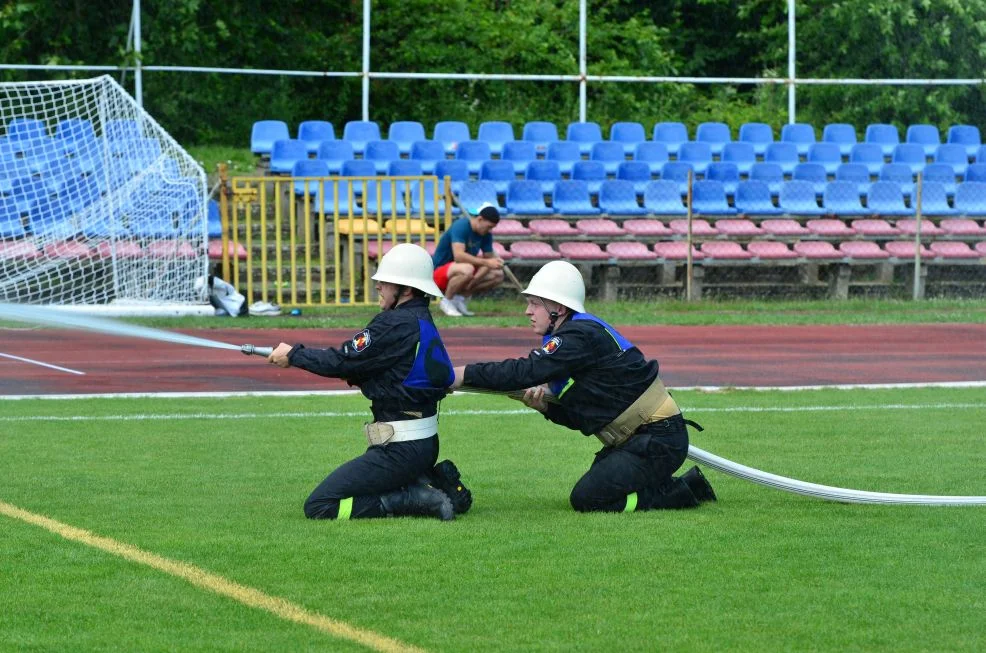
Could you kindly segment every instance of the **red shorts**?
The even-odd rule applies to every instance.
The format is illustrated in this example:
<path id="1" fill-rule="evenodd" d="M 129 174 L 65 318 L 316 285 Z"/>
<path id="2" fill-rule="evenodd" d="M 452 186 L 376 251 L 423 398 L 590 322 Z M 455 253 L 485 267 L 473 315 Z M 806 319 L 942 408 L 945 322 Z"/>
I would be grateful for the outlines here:
<path id="1" fill-rule="evenodd" d="M 448 283 L 448 274 L 450 266 L 455 262 L 451 261 L 434 270 L 433 277 L 435 283 L 443 293 L 446 291 Z"/>

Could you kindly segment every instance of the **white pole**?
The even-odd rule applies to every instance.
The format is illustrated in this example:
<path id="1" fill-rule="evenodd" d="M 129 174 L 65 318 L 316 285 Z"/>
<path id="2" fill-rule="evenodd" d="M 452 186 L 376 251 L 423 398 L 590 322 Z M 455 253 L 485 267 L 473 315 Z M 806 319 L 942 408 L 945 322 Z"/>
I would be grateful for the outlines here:
<path id="1" fill-rule="evenodd" d="M 789 121 L 792 124 L 796 122 L 795 96 L 796 92 L 795 84 L 796 72 L 795 62 L 796 58 L 795 17 L 795 0 L 788 0 L 788 76 L 789 80 L 788 89 L 788 99 Z"/>
<path id="2" fill-rule="evenodd" d="M 580 122 L 585 122 L 587 118 L 587 83 L 586 76 L 587 72 L 586 55 L 587 23 L 587 0 L 580 0 L 579 5 L 579 72 L 580 76 L 579 85 L 579 118 Z"/>
<path id="3" fill-rule="evenodd" d="M 363 5 L 363 39 L 362 72 L 362 120 L 369 121 L 369 102 L 370 80 L 369 76 L 370 68 L 370 36 L 371 14 L 371 4 L 372 0 L 364 0 Z"/>
<path id="4" fill-rule="evenodd" d="M 143 109 L 142 98 L 142 74 L 141 51 L 141 9 L 140 0 L 133 0 L 131 25 L 133 37 L 133 48 L 136 56 L 135 71 L 135 98 L 139 107 Z"/>

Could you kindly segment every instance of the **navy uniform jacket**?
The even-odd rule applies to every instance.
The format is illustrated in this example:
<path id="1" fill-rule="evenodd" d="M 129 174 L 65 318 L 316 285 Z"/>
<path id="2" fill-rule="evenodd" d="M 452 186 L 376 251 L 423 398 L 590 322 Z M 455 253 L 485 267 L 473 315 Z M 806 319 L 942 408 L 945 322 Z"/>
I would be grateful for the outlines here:
<path id="1" fill-rule="evenodd" d="M 559 404 L 550 403 L 545 416 L 551 421 L 591 435 L 614 420 L 648 388 L 658 375 L 658 361 L 648 361 L 640 351 L 611 327 L 592 315 L 582 313 L 565 320 L 545 341 L 542 347 L 534 350 L 526 357 L 499 362 L 466 365 L 463 385 L 499 390 L 518 390 L 549 382 L 551 390 L 560 400 Z"/>
<path id="2" fill-rule="evenodd" d="M 375 421 L 396 421 L 434 416 L 437 411 L 437 402 L 443 398 L 454 377 L 451 363 L 432 320 L 427 299 L 414 298 L 390 310 L 380 312 L 365 329 L 337 348 L 310 349 L 295 344 L 288 356 L 291 365 L 319 375 L 342 379 L 359 388 L 372 403 L 371 407 Z"/>

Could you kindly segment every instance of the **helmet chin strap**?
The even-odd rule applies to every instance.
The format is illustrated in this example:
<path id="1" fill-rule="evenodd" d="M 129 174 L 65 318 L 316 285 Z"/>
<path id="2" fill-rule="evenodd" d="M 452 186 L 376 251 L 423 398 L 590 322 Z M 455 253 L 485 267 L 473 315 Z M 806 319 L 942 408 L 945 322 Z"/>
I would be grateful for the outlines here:
<path id="1" fill-rule="evenodd" d="M 545 333 L 545 336 L 551 335 L 556 325 L 556 322 L 559 317 L 559 313 L 557 311 L 549 309 L 545 302 L 543 298 L 537 298 L 541 301 L 542 305 L 548 313 L 549 319 L 549 323 Z"/>
<path id="2" fill-rule="evenodd" d="M 396 285 L 396 287 L 394 299 L 391 305 L 384 308 L 383 311 L 392 310 L 396 308 L 402 295 L 404 291 L 408 286 L 400 285 Z"/>

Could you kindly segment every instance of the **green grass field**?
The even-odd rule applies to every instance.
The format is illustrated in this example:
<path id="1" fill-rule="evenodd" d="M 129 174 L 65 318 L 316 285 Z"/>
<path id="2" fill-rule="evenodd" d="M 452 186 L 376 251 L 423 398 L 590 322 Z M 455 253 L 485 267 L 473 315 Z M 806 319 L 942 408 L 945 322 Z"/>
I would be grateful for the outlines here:
<path id="1" fill-rule="evenodd" d="M 986 559 L 982 556 L 986 508 L 844 505 L 792 495 L 707 470 L 721 500 L 692 511 L 582 515 L 570 510 L 567 494 L 591 461 L 596 442 L 547 423 L 515 402 L 495 397 L 456 395 L 442 405 L 443 456 L 455 460 L 475 495 L 473 511 L 451 523 L 412 518 L 335 522 L 308 522 L 300 509 L 307 494 L 332 468 L 364 450 L 360 429 L 368 404 L 359 396 L 293 398 L 37 400 L 4 401 L 0 424 L 0 501 L 198 568 L 347 624 L 430 651 L 983 650 L 986 646 Z M 679 401 L 707 430 L 692 436 L 694 445 L 743 464 L 804 480 L 857 489 L 907 493 L 986 495 L 983 390 L 927 390 L 677 393 Z M 8 516 L 0 515 L 0 650 L 332 650 L 367 650 L 356 643 L 292 622 Z"/>

